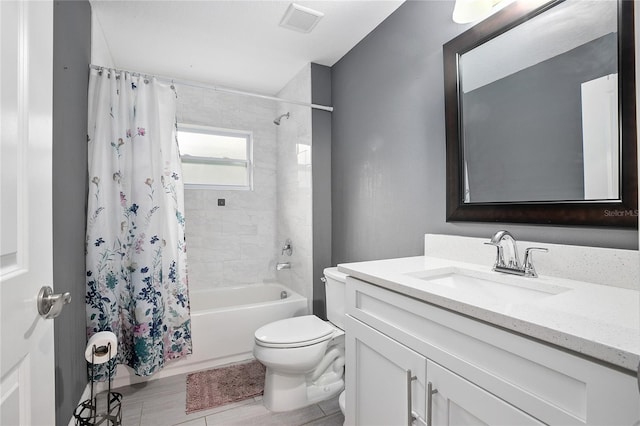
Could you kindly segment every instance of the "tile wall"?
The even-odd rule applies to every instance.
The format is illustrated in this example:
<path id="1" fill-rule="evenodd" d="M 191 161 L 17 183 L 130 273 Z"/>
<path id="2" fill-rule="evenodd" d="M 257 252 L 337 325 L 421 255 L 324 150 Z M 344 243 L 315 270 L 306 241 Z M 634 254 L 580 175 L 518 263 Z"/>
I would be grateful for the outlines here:
<path id="1" fill-rule="evenodd" d="M 260 283 L 264 280 L 275 279 L 276 241 L 276 172 L 277 168 L 276 149 L 276 126 L 272 122 L 277 115 L 276 102 L 180 85 L 176 85 L 178 95 L 177 122 L 212 126 L 220 128 L 253 131 L 254 191 L 239 191 L 200 189 L 185 189 L 186 236 L 187 240 L 190 287 L 191 291 L 210 288 Z M 225 207 L 219 207 L 217 200 L 225 198 Z"/>
<path id="2" fill-rule="evenodd" d="M 254 191 L 229 191 L 202 189 L 185 189 L 186 234 L 188 251 L 190 290 L 195 291 L 211 288 L 260 283 L 264 281 L 277 280 L 308 298 L 310 309 L 312 298 L 312 237 L 311 110 L 307 107 L 217 92 L 210 90 L 177 85 L 178 98 L 177 117 L 179 123 L 197 124 L 229 129 L 254 131 Z M 278 93 L 278 97 L 311 103 L 311 66 L 307 65 Z M 288 237 L 293 241 L 293 253 L 291 257 L 281 254 L 282 245 Z M 291 269 L 276 272 L 276 262 L 291 262 Z M 280 127 L 273 124 L 275 117 L 290 112 L 290 119 L 282 119 Z M 225 207 L 218 207 L 218 198 L 225 198 Z"/>

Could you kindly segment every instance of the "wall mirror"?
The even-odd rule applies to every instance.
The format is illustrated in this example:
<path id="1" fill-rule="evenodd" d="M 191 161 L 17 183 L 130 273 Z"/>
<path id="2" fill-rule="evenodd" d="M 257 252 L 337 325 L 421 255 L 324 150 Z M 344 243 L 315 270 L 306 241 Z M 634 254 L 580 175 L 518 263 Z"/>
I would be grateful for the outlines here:
<path id="1" fill-rule="evenodd" d="M 625 0 L 613 1 L 569 0 L 552 1 L 522 0 L 513 3 L 443 46 L 447 141 L 447 221 L 505 222 L 597 226 L 637 227 L 637 146 L 636 137 L 633 2 Z"/>

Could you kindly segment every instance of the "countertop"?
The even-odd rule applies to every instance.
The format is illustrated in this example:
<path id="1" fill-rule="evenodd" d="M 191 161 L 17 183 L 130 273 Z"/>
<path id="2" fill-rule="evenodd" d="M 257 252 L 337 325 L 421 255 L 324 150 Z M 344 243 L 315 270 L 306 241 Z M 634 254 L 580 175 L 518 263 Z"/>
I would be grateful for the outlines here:
<path id="1" fill-rule="evenodd" d="M 514 331 L 622 368 L 636 373 L 640 360 L 640 291 L 541 275 L 537 278 L 528 278 L 493 272 L 490 266 L 486 266 L 425 256 L 342 264 L 338 265 L 339 271 L 384 288 Z M 537 298 L 505 301 L 477 292 L 470 292 L 428 282 L 422 278 L 453 269 L 469 271 L 481 278 L 513 283 L 532 289 L 561 287 L 566 291 Z"/>

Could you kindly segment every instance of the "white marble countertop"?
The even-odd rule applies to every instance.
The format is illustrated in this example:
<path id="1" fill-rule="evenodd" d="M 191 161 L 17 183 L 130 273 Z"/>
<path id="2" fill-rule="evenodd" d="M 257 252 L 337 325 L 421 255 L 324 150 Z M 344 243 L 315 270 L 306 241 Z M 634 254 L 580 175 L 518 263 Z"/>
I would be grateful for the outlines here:
<path id="1" fill-rule="evenodd" d="M 636 372 L 640 358 L 640 291 L 553 277 L 526 278 L 490 271 L 492 267 L 425 256 L 414 257 L 342 264 L 338 265 L 339 271 L 368 282 L 447 309 L 562 347 L 617 366 Z M 477 292 L 462 291 L 458 289 L 428 282 L 423 277 L 453 270 L 465 270 L 481 278 L 487 278 L 533 289 L 537 286 L 544 288 L 562 287 L 565 291 L 536 298 L 507 301 Z"/>

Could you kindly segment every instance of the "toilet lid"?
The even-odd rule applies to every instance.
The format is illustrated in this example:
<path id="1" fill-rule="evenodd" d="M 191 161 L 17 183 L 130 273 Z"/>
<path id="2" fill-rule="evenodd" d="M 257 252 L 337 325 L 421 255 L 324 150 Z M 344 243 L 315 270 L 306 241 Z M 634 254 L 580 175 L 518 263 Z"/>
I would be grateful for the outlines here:
<path id="1" fill-rule="evenodd" d="M 256 341 L 267 346 L 289 346 L 293 345 L 302 346 L 319 342 L 330 339 L 335 329 L 335 328 L 326 322 L 313 315 L 289 318 L 273 322 L 259 328 L 255 333 L 255 337 Z"/>

